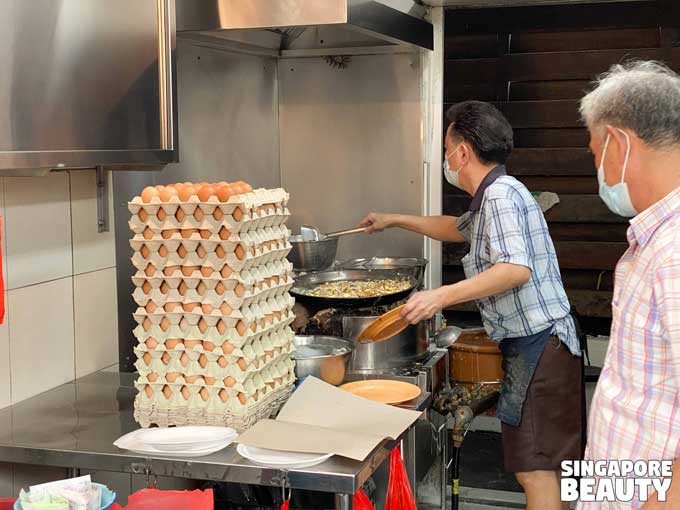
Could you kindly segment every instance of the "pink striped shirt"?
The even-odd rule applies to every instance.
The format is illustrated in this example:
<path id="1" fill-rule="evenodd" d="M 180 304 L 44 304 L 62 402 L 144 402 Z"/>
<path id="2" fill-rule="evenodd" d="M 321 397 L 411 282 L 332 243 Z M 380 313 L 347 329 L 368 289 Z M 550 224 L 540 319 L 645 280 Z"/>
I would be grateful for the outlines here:
<path id="1" fill-rule="evenodd" d="M 672 460 L 680 457 L 680 187 L 633 219 L 628 232 L 629 247 L 616 267 L 613 303 L 613 321 L 607 354 L 591 407 L 586 458 L 590 460 Z M 581 503 L 579 509 L 619 509 L 640 508 L 637 494 L 632 502 L 615 504 Z"/>

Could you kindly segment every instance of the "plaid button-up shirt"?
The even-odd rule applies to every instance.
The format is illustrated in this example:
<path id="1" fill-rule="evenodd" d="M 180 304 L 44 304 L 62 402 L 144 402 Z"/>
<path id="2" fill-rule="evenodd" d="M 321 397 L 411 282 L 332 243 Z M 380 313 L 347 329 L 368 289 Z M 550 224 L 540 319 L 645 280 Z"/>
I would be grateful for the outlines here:
<path id="1" fill-rule="evenodd" d="M 591 407 L 586 458 L 594 460 L 673 460 L 680 457 L 680 187 L 662 200 L 633 219 L 628 230 L 629 247 L 616 267 L 612 328 L 606 357 Z M 638 508 L 640 504 L 637 493 L 633 501 L 616 503 L 580 503 L 580 509 L 619 509 Z"/>
<path id="2" fill-rule="evenodd" d="M 570 305 L 563 286 L 556 254 L 543 213 L 535 199 L 522 183 L 507 174 L 503 166 L 499 166 L 489 174 L 475 196 L 469 211 L 460 217 L 457 223 L 458 229 L 470 244 L 470 252 L 462 260 L 466 277 L 469 278 L 489 269 L 497 263 L 510 263 L 528 267 L 531 271 L 531 278 L 526 284 L 497 295 L 476 301 L 486 329 L 491 338 L 497 341 L 537 334 L 554 325 L 554 332 L 573 354 L 580 355 L 580 347 L 573 320 L 570 314 Z"/>

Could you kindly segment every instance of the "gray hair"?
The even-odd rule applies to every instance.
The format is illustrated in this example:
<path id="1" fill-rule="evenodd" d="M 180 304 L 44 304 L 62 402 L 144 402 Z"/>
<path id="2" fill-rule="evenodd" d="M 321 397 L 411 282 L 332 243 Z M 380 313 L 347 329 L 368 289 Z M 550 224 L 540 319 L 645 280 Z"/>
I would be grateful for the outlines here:
<path id="1" fill-rule="evenodd" d="M 627 63 L 612 66 L 609 71 L 599 77 L 595 83 L 596 87 L 581 100 L 580 111 L 587 126 L 592 130 L 602 129 L 606 125 L 630 129 L 649 146 L 658 149 L 664 148 L 680 143 L 680 76 L 661 63 L 652 61 L 632 61 Z"/>

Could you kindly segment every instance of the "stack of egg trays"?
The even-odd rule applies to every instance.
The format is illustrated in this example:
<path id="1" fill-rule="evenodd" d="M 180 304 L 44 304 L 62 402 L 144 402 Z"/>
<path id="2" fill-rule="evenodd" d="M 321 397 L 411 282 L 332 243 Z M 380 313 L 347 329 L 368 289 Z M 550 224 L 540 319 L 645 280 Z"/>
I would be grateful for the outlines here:
<path id="1" fill-rule="evenodd" d="M 136 289 L 133 296 L 139 307 L 134 315 L 137 324 L 134 333 L 139 342 L 135 350 L 139 374 L 135 416 L 142 425 L 220 424 L 242 429 L 277 410 L 290 393 L 294 379 L 294 364 L 290 357 L 293 348 L 291 324 L 293 300 L 288 293 L 292 285 L 292 266 L 285 258 L 290 249 L 289 232 L 284 224 L 289 214 L 286 208 L 288 196 L 283 190 L 257 190 L 252 193 L 231 198 L 226 204 L 215 203 L 215 196 L 207 203 L 200 203 L 195 196 L 184 204 L 175 197 L 168 203 L 160 203 L 156 197 L 151 204 L 144 204 L 137 196 L 128 206 L 133 215 L 129 225 L 135 234 L 131 242 L 134 253 L 132 261 L 137 270 L 133 278 Z"/>

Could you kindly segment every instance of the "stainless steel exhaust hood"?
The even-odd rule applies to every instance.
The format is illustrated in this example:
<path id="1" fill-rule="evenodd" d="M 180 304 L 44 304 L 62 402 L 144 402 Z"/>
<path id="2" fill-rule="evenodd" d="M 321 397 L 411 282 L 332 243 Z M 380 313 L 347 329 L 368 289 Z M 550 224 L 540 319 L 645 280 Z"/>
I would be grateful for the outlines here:
<path id="1" fill-rule="evenodd" d="M 394 45 L 433 49 L 433 25 L 423 18 L 425 10 L 410 0 L 199 0 L 177 0 L 177 32 L 194 32 L 224 38 L 229 36 L 220 31 L 236 31 L 260 29 L 282 34 L 279 50 L 287 50 L 292 48 L 291 40 L 296 39 L 308 28 L 350 30 L 363 36 L 358 46 L 379 45 Z M 353 46 L 351 38 L 343 37 L 343 47 Z M 316 39 L 320 46 L 324 44 L 323 40 Z"/>

